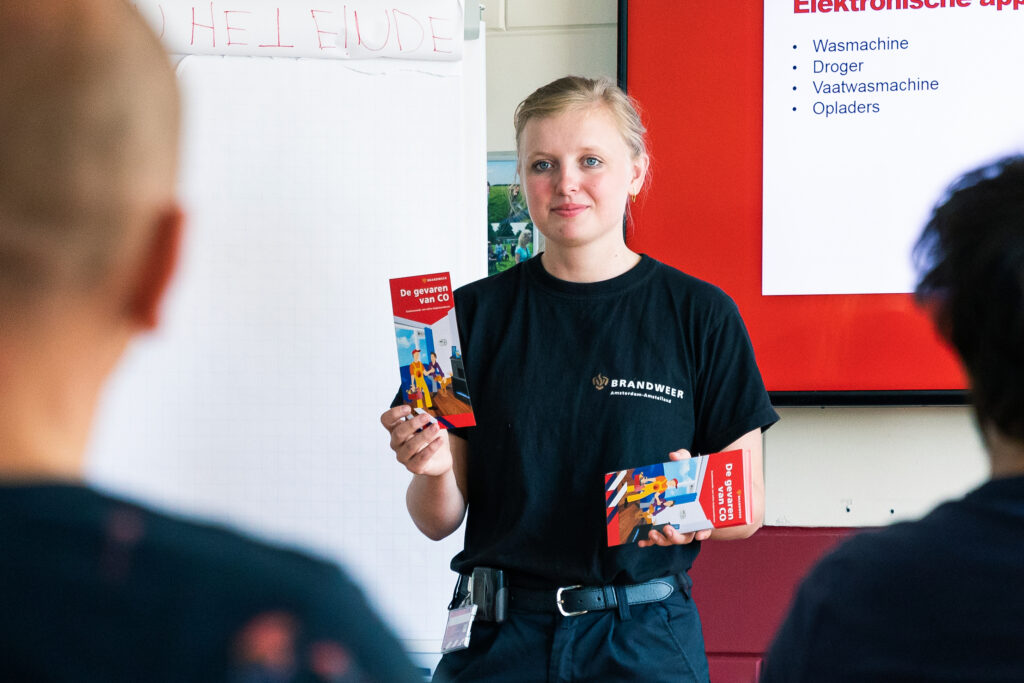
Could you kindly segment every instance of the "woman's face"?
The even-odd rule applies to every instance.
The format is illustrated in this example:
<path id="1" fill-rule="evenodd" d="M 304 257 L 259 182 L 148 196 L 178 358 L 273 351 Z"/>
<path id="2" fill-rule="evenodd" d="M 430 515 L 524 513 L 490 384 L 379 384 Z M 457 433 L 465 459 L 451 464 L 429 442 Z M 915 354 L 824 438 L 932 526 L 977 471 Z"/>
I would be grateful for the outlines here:
<path id="1" fill-rule="evenodd" d="M 571 247 L 597 243 L 622 243 L 622 221 L 628 196 L 639 191 L 646 171 L 647 160 L 644 156 L 634 160 L 619 130 L 613 115 L 602 105 L 566 111 L 554 116 L 530 120 L 522 130 L 520 155 L 521 175 L 529 212 L 535 225 L 550 243 L 549 247 Z"/>

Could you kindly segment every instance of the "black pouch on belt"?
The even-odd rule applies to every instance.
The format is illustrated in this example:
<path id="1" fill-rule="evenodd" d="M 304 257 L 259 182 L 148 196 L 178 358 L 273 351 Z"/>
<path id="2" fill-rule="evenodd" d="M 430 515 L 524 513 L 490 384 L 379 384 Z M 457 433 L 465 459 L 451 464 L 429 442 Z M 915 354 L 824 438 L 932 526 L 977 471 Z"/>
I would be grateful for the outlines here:
<path id="1" fill-rule="evenodd" d="M 498 569 L 483 567 L 475 567 L 472 573 L 470 591 L 471 602 L 478 606 L 477 618 L 483 621 L 490 621 L 498 623 L 505 621 L 508 599 L 508 592 L 504 572 Z"/>

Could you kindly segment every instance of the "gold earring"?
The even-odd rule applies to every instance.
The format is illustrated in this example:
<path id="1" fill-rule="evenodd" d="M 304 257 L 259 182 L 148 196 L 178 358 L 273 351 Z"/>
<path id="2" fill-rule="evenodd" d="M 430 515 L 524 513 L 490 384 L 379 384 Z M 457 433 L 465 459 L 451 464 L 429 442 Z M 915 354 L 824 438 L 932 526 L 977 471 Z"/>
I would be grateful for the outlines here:
<path id="1" fill-rule="evenodd" d="M 632 203 L 635 203 L 637 196 L 637 194 L 633 193 L 635 194 L 631 194 L 631 199 Z"/>

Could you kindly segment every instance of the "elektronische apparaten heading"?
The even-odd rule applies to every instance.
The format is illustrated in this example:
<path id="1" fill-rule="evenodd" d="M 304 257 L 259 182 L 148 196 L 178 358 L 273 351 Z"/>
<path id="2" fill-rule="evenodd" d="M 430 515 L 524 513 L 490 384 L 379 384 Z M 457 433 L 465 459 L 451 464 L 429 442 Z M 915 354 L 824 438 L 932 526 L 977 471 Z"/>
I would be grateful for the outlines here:
<path id="1" fill-rule="evenodd" d="M 967 8 L 975 4 L 974 0 L 794 0 L 794 14 L 905 10 L 953 8 Z M 997 10 L 1009 9 L 1016 10 L 1024 7 L 1024 0 L 978 0 L 976 4 L 982 7 L 993 7 Z"/>

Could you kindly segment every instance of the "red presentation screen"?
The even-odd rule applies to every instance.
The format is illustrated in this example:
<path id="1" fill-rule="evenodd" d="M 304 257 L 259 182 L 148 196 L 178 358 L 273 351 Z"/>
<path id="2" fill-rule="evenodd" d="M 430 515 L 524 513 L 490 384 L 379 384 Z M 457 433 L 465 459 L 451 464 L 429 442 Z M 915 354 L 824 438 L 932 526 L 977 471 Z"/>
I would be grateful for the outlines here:
<path id="1" fill-rule="evenodd" d="M 633 207 L 635 221 L 627 235 L 629 246 L 721 287 L 735 299 L 748 327 L 765 381 L 776 403 L 954 403 L 962 401 L 966 381 L 952 352 L 936 337 L 928 319 L 906 294 L 766 296 L 761 295 L 763 28 L 763 3 L 759 0 L 620 0 L 620 77 L 641 106 L 648 127 L 653 160 L 652 181 Z M 823 172 L 828 172 L 827 150 L 822 150 Z"/>

